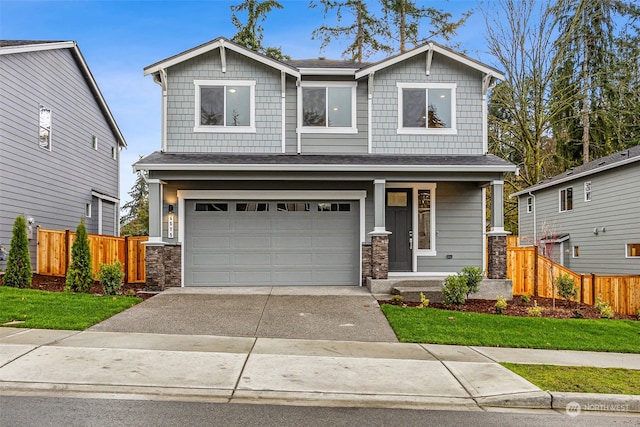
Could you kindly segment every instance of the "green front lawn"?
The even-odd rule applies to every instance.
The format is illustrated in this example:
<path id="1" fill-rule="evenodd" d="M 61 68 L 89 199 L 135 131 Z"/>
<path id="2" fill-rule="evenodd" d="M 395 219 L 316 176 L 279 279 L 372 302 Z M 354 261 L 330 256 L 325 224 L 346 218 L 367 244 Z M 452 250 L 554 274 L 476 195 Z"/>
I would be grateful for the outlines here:
<path id="1" fill-rule="evenodd" d="M 504 366 L 544 390 L 562 392 L 617 394 L 640 395 L 640 370 L 616 368 L 601 368 L 546 365 L 532 365 L 505 363 L 500 363 Z"/>
<path id="2" fill-rule="evenodd" d="M 74 330 L 83 330 L 120 312 L 125 310 L 142 301 L 140 298 L 119 296 L 98 296 L 90 294 L 61 292 L 51 292 L 28 289 L 22 289 L 0 286 L 0 326 L 9 326 L 30 328 Z"/>
<path id="3" fill-rule="evenodd" d="M 430 308 L 424 309 L 383 304 L 381 308 L 400 341 L 405 342 L 522 348 L 557 349 L 636 353 L 640 353 L 640 322 L 635 321 L 602 319 L 595 320 L 579 319 L 560 319 L 507 316 L 453 311 Z"/>

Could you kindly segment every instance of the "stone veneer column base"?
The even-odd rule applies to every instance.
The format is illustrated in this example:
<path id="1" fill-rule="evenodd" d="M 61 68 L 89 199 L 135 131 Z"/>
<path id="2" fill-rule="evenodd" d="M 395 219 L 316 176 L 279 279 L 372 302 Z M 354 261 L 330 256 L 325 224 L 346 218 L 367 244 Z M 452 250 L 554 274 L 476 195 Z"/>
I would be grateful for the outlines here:
<path id="1" fill-rule="evenodd" d="M 507 265 L 507 238 L 506 233 L 496 233 L 494 234 L 488 233 L 488 241 L 487 246 L 488 254 L 487 277 L 489 279 L 506 279 Z"/>
<path id="2" fill-rule="evenodd" d="M 388 234 L 382 235 L 371 235 L 371 275 L 372 279 L 387 279 L 389 266 L 388 246 L 389 240 Z"/>
<path id="3" fill-rule="evenodd" d="M 181 287 L 181 245 L 156 245 L 148 244 L 146 247 L 146 258 L 145 262 L 146 282 L 145 290 L 149 291 L 161 291 L 169 287 Z"/>

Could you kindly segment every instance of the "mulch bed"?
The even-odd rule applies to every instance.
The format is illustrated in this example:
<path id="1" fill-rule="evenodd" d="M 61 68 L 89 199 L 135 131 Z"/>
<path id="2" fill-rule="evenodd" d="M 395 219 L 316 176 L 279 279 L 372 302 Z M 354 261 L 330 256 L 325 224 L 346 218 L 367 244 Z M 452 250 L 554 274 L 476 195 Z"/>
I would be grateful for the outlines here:
<path id="1" fill-rule="evenodd" d="M 60 277 L 36 274 L 33 274 L 32 279 L 32 289 L 55 292 L 63 292 L 65 284 L 65 277 Z M 121 291 L 121 295 L 128 295 L 133 291 L 139 297 L 146 299 L 154 294 L 140 293 L 145 289 L 145 284 L 123 284 Z M 88 293 L 99 295 L 104 295 L 103 287 L 96 280 L 90 289 Z M 2 278 L 0 275 L 0 285 L 2 285 Z"/>
<path id="2" fill-rule="evenodd" d="M 587 304 L 556 299 L 554 311 L 553 306 L 553 299 L 540 297 L 531 297 L 531 301 L 528 303 L 523 302 L 519 295 L 514 295 L 513 301 L 508 301 L 507 308 L 503 310 L 503 315 L 523 317 L 529 317 L 527 309 L 533 306 L 534 298 L 538 305 L 543 308 L 542 317 L 549 318 L 574 318 L 597 319 L 601 318 L 600 313 L 592 306 Z M 490 314 L 496 314 L 495 309 L 496 300 L 468 299 L 464 305 L 447 305 L 439 303 L 430 303 L 428 307 L 466 312 L 472 312 Z M 410 306 L 416 306 L 420 304 L 409 302 L 399 304 L 388 300 L 380 300 L 379 304 L 392 304 Z M 616 313 L 614 319 L 638 320 L 636 316 L 624 315 Z"/>

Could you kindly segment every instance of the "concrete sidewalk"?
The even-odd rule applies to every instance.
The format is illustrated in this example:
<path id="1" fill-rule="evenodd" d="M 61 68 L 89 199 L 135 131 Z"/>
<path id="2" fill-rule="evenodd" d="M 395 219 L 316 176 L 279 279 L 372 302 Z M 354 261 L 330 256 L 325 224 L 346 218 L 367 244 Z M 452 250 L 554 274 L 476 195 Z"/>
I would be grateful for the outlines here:
<path id="1" fill-rule="evenodd" d="M 439 408 L 479 410 L 489 407 L 507 407 L 564 409 L 569 402 L 577 402 L 585 408 L 640 412 L 640 396 L 584 395 L 545 392 L 495 362 L 502 361 L 525 363 L 557 363 L 562 360 L 582 361 L 590 366 L 640 368 L 640 355 L 455 346 L 373 342 L 306 340 L 293 339 L 83 331 L 65 331 L 0 328 L 0 394 L 32 394 L 226 402 L 414 408 Z"/>

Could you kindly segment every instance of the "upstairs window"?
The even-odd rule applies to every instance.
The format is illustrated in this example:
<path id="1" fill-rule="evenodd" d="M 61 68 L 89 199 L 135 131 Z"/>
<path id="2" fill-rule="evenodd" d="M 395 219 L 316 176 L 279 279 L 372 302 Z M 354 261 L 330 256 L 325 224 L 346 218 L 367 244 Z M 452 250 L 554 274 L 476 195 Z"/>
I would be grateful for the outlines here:
<path id="1" fill-rule="evenodd" d="M 196 90 L 195 96 L 196 102 L 195 110 L 196 114 L 194 131 L 199 132 L 255 132 L 255 81 L 209 80 L 197 80 L 194 82 Z"/>
<path id="2" fill-rule="evenodd" d="M 398 134 L 419 134 L 423 133 L 442 134 L 456 134 L 456 85 L 445 83 L 398 83 Z"/>
<path id="3" fill-rule="evenodd" d="M 40 104 L 39 111 L 39 147 L 51 151 L 51 141 L 52 119 L 52 110 L 41 105 Z"/>
<path id="4" fill-rule="evenodd" d="M 98 150 L 98 139 L 95 135 L 91 137 L 91 143 L 92 147 L 94 150 Z"/>
<path id="5" fill-rule="evenodd" d="M 560 201 L 560 212 L 569 211 L 573 209 L 573 191 L 572 187 L 568 187 L 560 190 L 559 195 Z"/>
<path id="6" fill-rule="evenodd" d="M 532 213 L 533 211 L 533 199 L 532 197 L 528 197 L 527 199 L 526 210 L 527 213 Z"/>
<path id="7" fill-rule="evenodd" d="M 357 133 L 356 120 L 356 83 L 346 82 L 334 82 L 330 83 L 318 82 L 302 82 L 302 109 L 301 114 L 302 132 L 311 133 L 319 132 L 330 133 Z"/>
<path id="8" fill-rule="evenodd" d="M 586 181 L 584 184 L 584 201 L 587 202 L 591 201 L 592 200 L 591 187 L 591 181 Z"/>

